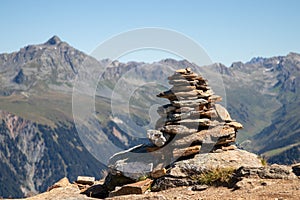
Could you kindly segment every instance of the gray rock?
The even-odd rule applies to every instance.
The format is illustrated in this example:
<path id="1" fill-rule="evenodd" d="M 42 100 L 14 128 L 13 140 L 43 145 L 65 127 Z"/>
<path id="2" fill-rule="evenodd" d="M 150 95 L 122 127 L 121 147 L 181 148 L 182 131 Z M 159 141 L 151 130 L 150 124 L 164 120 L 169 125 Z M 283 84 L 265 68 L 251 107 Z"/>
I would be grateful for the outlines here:
<path id="1" fill-rule="evenodd" d="M 199 98 L 207 98 L 213 95 L 214 94 L 212 90 L 208 90 L 204 92 L 205 91 L 199 90 L 181 91 L 168 90 L 168 91 L 163 92 L 157 95 L 157 97 L 164 98 L 166 98 L 172 101 L 172 100 L 181 99 L 193 99 L 195 100 Z"/>
<path id="2" fill-rule="evenodd" d="M 216 117 L 218 116 L 216 110 L 212 109 L 208 110 L 201 110 L 199 111 L 201 119 L 202 118 L 204 117 L 212 119 L 214 118 L 218 118 Z"/>
<path id="3" fill-rule="evenodd" d="M 252 167 L 256 168 L 263 167 L 261 161 L 258 156 L 252 153 L 242 150 L 237 149 L 235 150 L 225 151 L 218 153 L 202 153 L 195 155 L 195 157 L 187 160 L 183 160 L 176 162 L 170 170 L 170 174 L 176 177 L 176 170 L 178 173 L 178 169 L 181 172 L 179 177 L 182 177 L 184 173 L 187 177 L 196 174 L 200 174 L 209 170 L 216 168 L 227 168 L 238 169 L 243 166 L 246 167 Z"/>
<path id="4" fill-rule="evenodd" d="M 170 121 L 174 121 L 184 119 L 194 117 L 192 118 L 198 117 L 199 119 L 200 115 L 200 112 L 198 111 L 189 111 L 191 112 L 181 113 L 174 113 L 173 115 L 173 113 L 168 116 L 168 120 Z"/>
<path id="5" fill-rule="evenodd" d="M 204 99 L 197 99 L 195 100 L 189 100 L 173 101 L 172 104 L 173 106 L 178 107 L 193 107 L 206 104 L 208 103 L 208 101 Z"/>
<path id="6" fill-rule="evenodd" d="M 174 98 L 168 100 L 176 101 L 179 100 L 177 101 L 188 100 L 196 100 L 200 98 L 200 96 L 198 95 L 193 96 L 195 95 L 191 96 L 174 96 Z"/>
<path id="7" fill-rule="evenodd" d="M 273 164 L 274 165 L 263 167 L 242 167 L 237 170 L 236 175 L 238 177 L 248 177 L 246 178 L 253 177 L 257 177 L 265 179 L 286 179 L 290 180 L 297 179 L 297 177 L 293 172 L 292 168 L 289 166 Z"/>
<path id="8" fill-rule="evenodd" d="M 196 97 L 198 96 L 198 92 L 194 90 L 182 92 L 175 92 L 171 90 L 170 90 L 163 92 L 157 95 L 157 97 L 171 99 L 176 99 L 178 97 L 188 97 L 192 96 Z"/>
<path id="9" fill-rule="evenodd" d="M 218 126 L 209 129 L 200 131 L 193 134 L 188 135 L 180 138 L 174 138 L 176 139 L 173 143 L 172 141 L 172 145 L 177 146 L 188 146 L 195 142 L 198 143 L 205 143 L 205 141 L 211 137 L 218 138 L 224 138 L 229 137 L 227 138 L 235 137 L 235 129 L 231 127 L 225 126 Z M 221 140 L 220 139 L 220 143 L 216 142 L 216 144 L 219 144 L 223 141 Z"/>
<path id="10" fill-rule="evenodd" d="M 188 176 L 186 172 L 185 174 L 185 170 L 184 168 L 176 167 L 177 166 L 173 167 L 172 168 L 169 172 L 168 175 L 172 177 L 181 178 L 187 178 L 190 176 Z"/>
<path id="11" fill-rule="evenodd" d="M 174 159 L 172 156 L 173 150 L 168 145 L 162 148 L 152 146 L 140 145 L 126 151 L 120 152 L 116 154 L 110 158 L 108 166 L 109 168 L 110 174 L 115 175 L 119 175 L 127 178 L 131 180 L 139 180 L 141 177 L 150 176 L 152 171 L 162 169 L 174 161 Z"/>
<path id="12" fill-rule="evenodd" d="M 275 178 L 284 179 L 295 179 L 297 178 L 293 172 L 292 167 L 286 165 L 282 165 L 274 164 L 269 167 L 266 167 L 266 174 L 265 172 L 264 177 L 268 178 L 272 178 L 277 179 Z"/>
<path id="13" fill-rule="evenodd" d="M 176 87 L 172 87 L 170 90 L 174 92 L 174 93 L 177 92 L 191 91 L 196 89 L 196 86 L 174 86 Z"/>
<path id="14" fill-rule="evenodd" d="M 197 81 L 193 80 L 195 81 L 189 81 L 185 79 L 179 79 L 175 80 L 171 80 L 170 79 L 169 84 L 176 86 L 195 86 L 197 85 Z"/>
<path id="15" fill-rule="evenodd" d="M 167 142 L 170 137 L 169 135 L 164 134 L 160 131 L 156 130 L 147 130 L 147 136 L 150 141 L 156 146 L 161 147 Z"/>
<path id="16" fill-rule="evenodd" d="M 170 134 L 187 134 L 196 133 L 197 131 L 197 129 L 192 129 L 185 127 L 187 126 L 179 125 L 167 125 L 162 128 L 161 129 L 162 132 Z"/>
<path id="17" fill-rule="evenodd" d="M 117 153 L 110 158 L 108 166 L 109 170 L 112 175 L 119 175 L 119 174 L 132 180 L 138 180 L 140 176 L 150 175 L 151 172 L 153 168 L 153 162 L 156 158 L 151 156 L 153 155 L 151 154 L 144 154 L 147 153 L 147 146 L 140 145 L 132 148 L 128 150 Z"/>
<path id="18" fill-rule="evenodd" d="M 232 120 L 229 113 L 228 113 L 227 109 L 223 107 L 223 106 L 219 104 L 215 104 L 215 108 L 218 115 L 222 121 L 232 121 Z"/>
<path id="19" fill-rule="evenodd" d="M 184 119 L 177 122 L 179 124 L 186 125 L 184 126 L 198 128 L 198 126 L 210 126 L 211 122 L 210 124 L 211 120 L 206 118 L 201 118 L 203 119 Z"/>
<path id="20" fill-rule="evenodd" d="M 181 108 L 177 108 L 175 111 L 175 112 L 180 113 L 186 113 L 191 111 L 195 111 L 195 108 L 187 107 L 179 107 Z"/>
<path id="21" fill-rule="evenodd" d="M 141 162 L 142 161 L 130 162 L 126 162 L 126 159 L 122 160 L 120 160 L 115 163 L 113 170 L 113 172 L 117 171 L 118 172 L 122 172 L 122 173 L 124 176 L 134 180 L 138 180 L 141 177 L 145 176 L 149 176 L 153 169 L 153 163 Z"/>
<path id="22" fill-rule="evenodd" d="M 216 118 L 218 116 L 215 110 L 212 109 L 208 110 L 201 110 L 199 111 L 194 108 L 189 108 L 192 109 L 188 111 L 184 111 L 188 109 L 182 109 L 177 112 L 179 113 L 169 113 L 168 116 L 168 120 L 172 121 L 176 121 L 177 120 L 191 118 L 191 119 L 198 118 L 205 118 L 203 117 L 212 118 Z M 189 107 L 185 107 L 183 108 L 187 108 Z"/>

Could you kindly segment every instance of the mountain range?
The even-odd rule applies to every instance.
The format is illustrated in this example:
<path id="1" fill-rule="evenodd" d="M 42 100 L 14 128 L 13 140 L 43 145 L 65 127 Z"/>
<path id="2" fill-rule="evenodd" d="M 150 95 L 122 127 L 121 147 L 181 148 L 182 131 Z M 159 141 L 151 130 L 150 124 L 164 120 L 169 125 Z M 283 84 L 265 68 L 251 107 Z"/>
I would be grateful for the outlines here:
<path id="1" fill-rule="evenodd" d="M 65 175 L 73 182 L 78 175 L 88 175 L 101 178 L 101 171 L 106 169 L 104 160 L 121 149 L 126 149 L 139 144 L 147 142 L 145 129 L 154 128 L 157 118 L 156 109 L 167 102 L 155 97 L 159 92 L 171 86 L 166 82 L 160 81 L 171 75 L 169 68 L 175 69 L 190 67 L 195 71 L 203 72 L 216 93 L 222 90 L 223 103 L 233 118 L 244 124 L 244 128 L 238 135 L 237 145 L 267 158 L 268 162 L 275 163 L 289 164 L 300 161 L 300 117 L 298 113 L 300 102 L 300 54 L 290 53 L 285 56 L 277 56 L 269 58 L 256 57 L 246 63 L 236 62 L 229 67 L 218 63 L 207 66 L 199 66 L 186 60 L 179 61 L 171 59 L 166 59 L 152 63 L 134 62 L 123 63 L 105 58 L 98 60 L 74 48 L 55 35 L 43 44 L 26 46 L 17 52 L 0 54 L 0 170 L 0 197 L 21 197 L 45 190 L 50 185 Z M 76 116 L 82 112 L 92 107 L 92 117 Z M 214 81 L 214 77 L 222 80 L 222 84 Z M 92 98 L 95 107 L 89 106 Z M 74 108 L 74 102 L 80 102 L 78 106 Z M 79 85 L 82 81 L 86 80 L 84 85 Z M 89 90 L 96 84 L 95 90 Z M 91 92 L 95 97 L 90 97 Z M 79 92 L 74 96 L 78 88 Z"/>

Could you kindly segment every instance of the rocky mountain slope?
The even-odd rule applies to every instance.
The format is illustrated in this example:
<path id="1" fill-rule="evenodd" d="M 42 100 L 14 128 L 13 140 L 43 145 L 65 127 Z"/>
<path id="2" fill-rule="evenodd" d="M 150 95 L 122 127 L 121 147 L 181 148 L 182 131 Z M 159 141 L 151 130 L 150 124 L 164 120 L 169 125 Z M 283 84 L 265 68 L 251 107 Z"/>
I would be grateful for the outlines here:
<path id="1" fill-rule="evenodd" d="M 82 144 L 76 133 L 75 126 L 66 121 L 61 123 L 55 128 L 24 119 L 13 114 L 1 111 L 0 116 L 1 121 L 0 130 L 0 136 L 1 140 L 0 153 L 1 159 L 0 163 L 1 169 L 0 180 L 0 195 L 6 197 L 21 197 L 41 191 L 45 191 L 49 185 L 63 176 L 68 176 L 72 181 L 76 178 L 78 174 L 85 173 L 100 178 L 100 170 L 104 168 L 103 164 L 90 155 L 86 148 Z"/>
<path id="2" fill-rule="evenodd" d="M 82 122 L 81 127 L 89 135 L 96 134 L 95 130 L 103 130 L 101 137 L 91 137 L 93 142 L 97 143 L 94 156 L 98 155 L 108 157 L 117 151 L 106 148 L 105 144 L 109 141 L 120 149 L 125 149 L 144 142 L 146 138 L 146 129 L 153 128 L 158 118 L 153 105 L 164 105 L 166 102 L 154 96 L 169 84 L 161 80 L 169 75 L 169 68 L 176 69 L 190 67 L 194 70 L 200 67 L 186 61 L 179 61 L 168 59 L 153 63 L 140 63 L 136 62 L 122 63 L 114 61 L 105 69 L 110 60 L 103 60 L 99 61 L 77 50 L 55 36 L 44 43 L 39 45 L 30 45 L 21 49 L 17 52 L 0 54 L 0 107 L 1 113 L 0 140 L 0 164 L 2 172 L 0 176 L 0 196 L 20 197 L 36 191 L 45 191 L 47 187 L 63 176 L 68 176 L 72 182 L 79 174 L 91 175 L 100 178 L 100 171 L 106 167 L 97 159 L 88 153 L 87 147 L 82 141 L 73 120 L 72 109 L 72 98 L 73 86 L 76 80 L 91 74 L 83 72 L 79 73 L 82 65 L 88 66 L 91 72 L 97 68 L 105 71 L 100 78 L 95 97 L 95 113 L 97 117 L 94 121 Z M 239 144 L 243 147 L 267 156 L 270 162 L 289 163 L 300 161 L 299 154 L 299 118 L 297 111 L 299 104 L 299 86 L 300 54 L 291 53 L 286 56 L 282 56 L 270 58 L 256 58 L 247 63 L 234 63 L 228 68 L 221 64 L 215 64 L 211 66 L 201 67 L 202 71 L 213 76 L 222 76 L 226 93 L 224 104 L 231 114 L 232 118 L 244 123 L 244 128 L 237 138 Z M 129 105 L 129 111 L 124 107 L 120 99 L 112 100 L 114 92 L 127 98 L 128 92 L 120 90 L 120 85 L 132 89 L 132 95 L 126 101 Z M 111 110 L 112 104 L 116 112 Z"/>
<path id="3" fill-rule="evenodd" d="M 30 45 L 13 54 L 0 54 L 0 117 L 1 121 L 0 130 L 0 136 L 1 140 L 0 149 L 0 163 L 1 167 L 0 182 L 0 196 L 7 197 L 20 197 L 41 191 L 45 191 L 50 183 L 54 182 L 62 176 L 68 176 L 71 180 L 84 171 L 89 174 L 101 178 L 100 171 L 106 167 L 91 155 L 82 143 L 77 133 L 72 117 L 72 82 L 76 75 L 76 67 L 85 60 L 85 62 L 98 63 L 96 60 L 73 48 L 66 43 L 61 41 L 58 37 L 54 36 L 45 43 L 40 45 Z"/>
<path id="4" fill-rule="evenodd" d="M 245 135 L 253 143 L 247 146 L 247 140 L 243 145 L 250 150 L 257 152 L 264 155 L 269 158 L 269 162 L 284 163 L 291 163 L 299 161 L 300 157 L 299 149 L 300 133 L 299 135 L 300 127 L 299 120 L 297 114 L 300 104 L 299 97 L 300 75 L 300 55 L 295 53 L 291 53 L 286 56 L 281 56 L 270 58 L 256 58 L 247 63 L 235 63 L 228 69 L 229 73 L 223 75 L 225 82 L 228 82 L 231 88 L 226 90 L 228 95 L 235 93 L 234 97 L 228 96 L 228 106 L 229 110 L 236 118 L 241 120 L 245 125 Z M 243 137 L 239 142 L 243 142 Z"/>

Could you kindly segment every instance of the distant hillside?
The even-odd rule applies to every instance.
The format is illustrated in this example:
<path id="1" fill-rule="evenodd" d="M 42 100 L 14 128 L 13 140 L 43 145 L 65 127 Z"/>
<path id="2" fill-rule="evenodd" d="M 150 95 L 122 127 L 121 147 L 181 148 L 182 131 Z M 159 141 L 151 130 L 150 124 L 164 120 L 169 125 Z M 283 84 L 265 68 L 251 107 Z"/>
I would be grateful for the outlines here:
<path id="1" fill-rule="evenodd" d="M 300 55 L 295 53 L 291 53 L 286 56 L 281 56 L 269 58 L 255 58 L 247 63 L 233 63 L 231 67 L 227 69 L 228 73 L 223 73 L 224 80 L 227 86 L 227 100 L 230 113 L 236 118 L 240 120 L 245 124 L 245 129 L 241 132 L 246 136 L 240 138 L 240 142 L 248 149 L 262 154 L 268 158 L 269 162 L 283 163 L 288 164 L 295 162 L 299 162 L 300 158 L 299 146 L 300 138 L 300 126 L 298 112 L 300 104 Z M 250 139 L 251 143 L 249 144 L 245 139 Z"/>

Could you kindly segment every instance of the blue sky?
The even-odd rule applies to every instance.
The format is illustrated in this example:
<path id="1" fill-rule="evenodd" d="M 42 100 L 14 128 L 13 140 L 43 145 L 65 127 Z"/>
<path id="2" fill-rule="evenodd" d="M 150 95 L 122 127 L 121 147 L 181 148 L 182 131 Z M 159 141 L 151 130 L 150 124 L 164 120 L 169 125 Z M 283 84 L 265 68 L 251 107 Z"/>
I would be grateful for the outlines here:
<path id="1" fill-rule="evenodd" d="M 10 0 L 0 0 L 0 20 L 1 26 L 0 53 L 16 51 L 28 44 L 36 44 L 44 42 L 53 35 L 57 35 L 63 40 L 75 47 L 87 53 L 91 52 L 102 42 L 121 32 L 144 27 L 160 27 L 174 30 L 186 35 L 194 40 L 203 47 L 214 62 L 221 62 L 228 65 L 235 61 L 248 61 L 253 57 L 260 56 L 267 57 L 279 55 L 285 55 L 291 52 L 300 52 L 300 1 L 294 0 L 268 0 L 205 0 L 188 0 L 184 1 L 174 0 L 129 0 L 125 1 L 119 0 L 87 0 L 83 1 L 69 0 L 39 0 L 28 0 L 24 1 Z M 168 56 L 162 53 L 161 57 Z"/>

